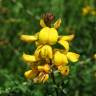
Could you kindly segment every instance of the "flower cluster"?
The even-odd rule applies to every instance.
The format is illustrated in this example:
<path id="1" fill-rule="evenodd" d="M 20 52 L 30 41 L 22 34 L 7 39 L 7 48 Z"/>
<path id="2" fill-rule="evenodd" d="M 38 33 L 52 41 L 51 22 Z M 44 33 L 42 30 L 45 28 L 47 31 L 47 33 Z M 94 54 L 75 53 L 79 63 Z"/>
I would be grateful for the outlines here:
<path id="1" fill-rule="evenodd" d="M 33 36 L 32 34 L 32 36 L 28 35 L 21 35 L 21 40 L 26 41 L 24 42 L 28 42 L 30 43 L 35 42 L 35 43 L 37 47 L 34 53 L 35 54 L 29 55 L 24 53 L 22 57 L 25 62 L 30 66 L 30 70 L 26 71 L 24 74 L 27 79 L 32 79 L 34 83 L 35 82 L 39 83 L 42 82 L 43 82 L 43 83 L 48 80 L 49 76 L 52 71 L 57 70 L 63 75 L 65 76 L 69 74 L 69 67 L 68 62 L 70 61 L 74 62 L 78 61 L 79 57 L 79 54 L 73 53 L 75 52 L 70 52 L 69 49 L 69 45 L 70 41 L 74 38 L 74 34 L 66 36 L 61 36 L 59 35 L 57 30 L 59 27 L 61 23 L 61 19 L 58 19 L 53 25 L 53 27 L 48 27 L 45 23 L 43 19 L 41 19 L 40 22 L 40 24 L 42 28 L 40 31 Z M 54 47 L 52 46 L 56 44 L 62 46 L 62 49 L 59 49 L 54 46 Z"/>
<path id="2" fill-rule="evenodd" d="M 82 10 L 82 15 L 86 16 L 86 15 L 90 14 L 94 16 L 96 16 L 96 9 L 91 7 L 87 5 L 88 6 L 83 7 Z"/>

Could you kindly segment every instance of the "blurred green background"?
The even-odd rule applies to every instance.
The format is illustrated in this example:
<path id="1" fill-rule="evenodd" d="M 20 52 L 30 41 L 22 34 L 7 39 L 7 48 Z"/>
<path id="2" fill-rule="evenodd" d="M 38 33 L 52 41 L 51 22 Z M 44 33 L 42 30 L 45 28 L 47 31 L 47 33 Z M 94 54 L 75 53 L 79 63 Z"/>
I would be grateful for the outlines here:
<path id="1" fill-rule="evenodd" d="M 57 84 L 62 86 L 59 88 L 58 86 L 59 96 L 96 96 L 96 61 L 92 58 L 93 56 L 96 52 L 96 15 L 92 14 L 82 15 L 82 8 L 83 8 L 87 5 L 96 10 L 96 0 L 0 0 L 0 96 L 56 96 L 54 88 L 54 84 L 50 80 L 44 84 L 33 84 L 30 80 L 26 80 L 24 77 L 23 73 L 27 70 L 27 65 L 22 61 L 21 57 L 23 52 L 30 54 L 34 51 L 34 48 L 32 44 L 28 44 L 21 41 L 20 39 L 20 35 L 23 34 L 33 34 L 39 31 L 41 27 L 40 27 L 39 23 L 41 15 L 47 12 L 51 12 L 55 15 L 55 19 L 62 18 L 62 24 L 58 31 L 59 31 L 59 34 L 70 34 L 74 33 L 75 34 L 75 38 L 71 44 L 71 50 L 76 52 L 80 54 L 80 61 L 74 64 L 69 64 L 71 65 L 70 72 L 69 76 L 65 77 L 64 77 L 57 75 L 55 76 Z"/>

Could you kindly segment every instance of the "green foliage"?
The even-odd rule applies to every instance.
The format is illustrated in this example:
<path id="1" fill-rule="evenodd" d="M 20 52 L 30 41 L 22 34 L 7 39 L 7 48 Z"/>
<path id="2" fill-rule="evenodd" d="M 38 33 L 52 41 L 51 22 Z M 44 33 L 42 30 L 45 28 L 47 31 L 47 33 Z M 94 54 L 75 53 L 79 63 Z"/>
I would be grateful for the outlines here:
<path id="1" fill-rule="evenodd" d="M 19 38 L 21 34 L 33 34 L 39 31 L 40 29 L 39 21 L 42 14 L 46 12 L 51 12 L 55 15 L 56 19 L 60 17 L 62 18 L 62 25 L 59 30 L 58 30 L 60 34 L 69 34 L 74 33 L 76 36 L 71 45 L 72 46 L 71 50 L 75 51 L 81 55 L 80 58 L 79 62 L 75 64 L 70 64 L 71 69 L 70 70 L 70 75 L 67 77 L 63 77 L 59 74 L 55 74 L 56 81 L 58 86 L 59 96 L 96 96 L 96 91 L 95 93 L 96 87 L 96 61 L 92 59 L 93 54 L 96 53 L 96 14 L 95 16 L 91 15 L 83 16 L 82 13 L 82 8 L 86 5 L 88 5 L 94 8 L 96 4 L 95 0 L 0 0 L 0 96 L 56 96 L 56 94 L 54 88 L 57 87 L 53 84 L 51 79 L 49 79 L 47 83 L 43 84 L 34 84 L 30 81 L 28 81 L 24 78 L 23 74 L 26 69 L 27 71 L 27 67 L 24 63 L 21 58 L 23 52 L 29 53 L 32 54 L 34 50 L 34 47 L 30 44 L 23 43 Z"/>

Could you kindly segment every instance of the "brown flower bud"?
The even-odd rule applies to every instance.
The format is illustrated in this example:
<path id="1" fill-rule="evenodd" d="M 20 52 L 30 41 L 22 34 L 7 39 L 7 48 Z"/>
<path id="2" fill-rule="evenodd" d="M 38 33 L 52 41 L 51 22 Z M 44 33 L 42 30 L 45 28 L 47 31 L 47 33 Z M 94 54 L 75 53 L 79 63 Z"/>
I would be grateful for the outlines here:
<path id="1" fill-rule="evenodd" d="M 42 19 L 43 19 L 46 25 L 50 27 L 51 24 L 54 19 L 54 15 L 53 14 L 48 12 L 49 13 L 46 13 L 42 15 Z"/>

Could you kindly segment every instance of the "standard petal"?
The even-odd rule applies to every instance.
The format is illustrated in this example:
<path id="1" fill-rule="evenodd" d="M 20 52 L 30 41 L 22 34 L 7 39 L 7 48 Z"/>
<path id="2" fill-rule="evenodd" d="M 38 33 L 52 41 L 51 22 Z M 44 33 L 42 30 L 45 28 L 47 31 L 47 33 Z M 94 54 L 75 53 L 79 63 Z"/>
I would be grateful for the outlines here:
<path id="1" fill-rule="evenodd" d="M 40 43 L 44 44 L 47 43 L 48 43 L 49 34 L 50 28 L 49 27 L 45 27 L 44 29 L 43 27 L 39 33 L 39 39 Z"/>
<path id="2" fill-rule="evenodd" d="M 68 59 L 73 62 L 77 62 L 80 56 L 80 55 L 72 52 L 68 52 L 67 55 Z"/>
<path id="3" fill-rule="evenodd" d="M 26 42 L 32 42 L 37 40 L 36 36 L 25 35 L 21 35 L 20 39 Z"/>
<path id="4" fill-rule="evenodd" d="M 48 42 L 51 46 L 52 45 L 56 43 L 58 38 L 58 33 L 56 29 L 54 28 L 50 28 L 48 40 Z"/>

